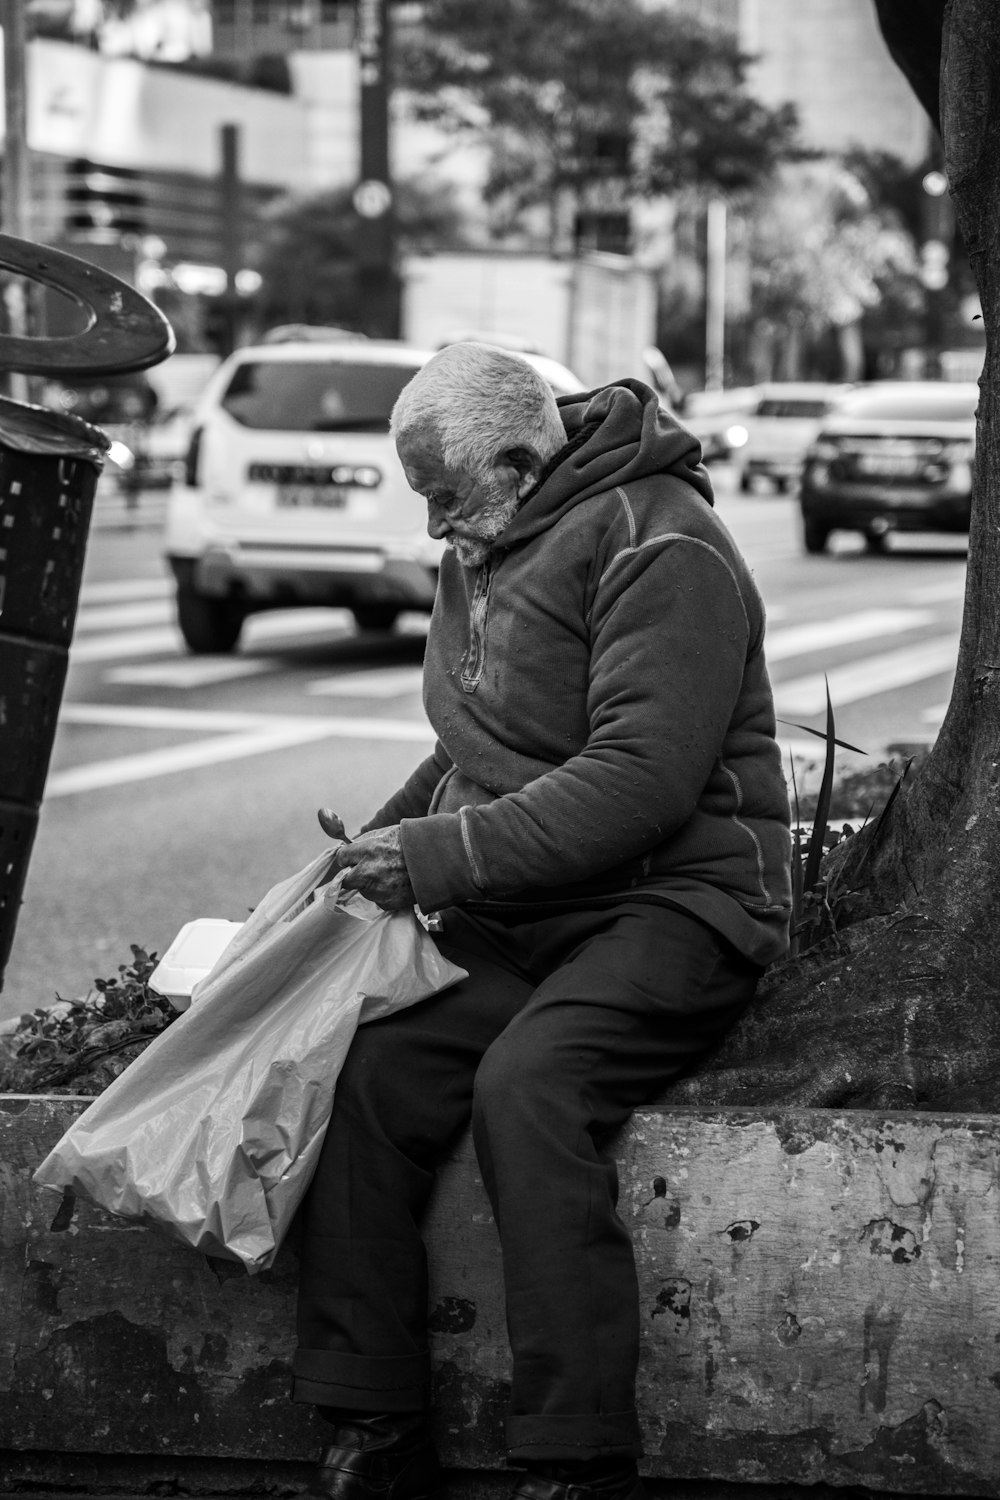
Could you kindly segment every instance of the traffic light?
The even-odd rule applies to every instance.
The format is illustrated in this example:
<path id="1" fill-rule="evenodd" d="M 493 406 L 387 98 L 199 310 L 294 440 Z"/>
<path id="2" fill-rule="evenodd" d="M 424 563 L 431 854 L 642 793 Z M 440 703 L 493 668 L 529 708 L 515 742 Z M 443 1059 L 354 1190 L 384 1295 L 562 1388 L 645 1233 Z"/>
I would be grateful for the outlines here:
<path id="1" fill-rule="evenodd" d="M 66 227 L 69 232 L 106 237 L 144 234 L 146 230 L 144 195 L 142 191 L 139 173 L 129 168 L 104 166 L 85 159 L 78 159 L 69 163 L 66 192 Z"/>
<path id="2" fill-rule="evenodd" d="M 202 330 L 204 338 L 210 349 L 221 357 L 227 356 L 235 348 L 239 313 L 238 300 L 226 292 L 215 295 L 203 294 L 200 299 L 202 314 Z"/>

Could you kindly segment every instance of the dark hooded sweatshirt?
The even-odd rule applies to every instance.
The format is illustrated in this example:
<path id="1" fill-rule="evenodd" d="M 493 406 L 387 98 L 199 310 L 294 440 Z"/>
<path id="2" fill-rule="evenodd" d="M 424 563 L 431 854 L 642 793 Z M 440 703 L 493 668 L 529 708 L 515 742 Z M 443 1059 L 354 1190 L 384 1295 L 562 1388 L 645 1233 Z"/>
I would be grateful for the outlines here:
<path id="1" fill-rule="evenodd" d="M 404 859 L 418 903 L 427 913 L 451 905 L 527 915 L 635 899 L 664 901 L 699 917 L 762 966 L 786 949 L 790 902 L 788 801 L 763 650 L 764 607 L 748 569 L 717 514 L 696 440 L 663 411 L 651 389 L 628 380 L 559 402 L 569 438 L 503 534 L 491 561 L 476 571 L 463 566 L 451 550 L 444 556 L 425 658 L 423 702 L 438 739 L 436 749 L 367 827 L 400 823 Z"/>

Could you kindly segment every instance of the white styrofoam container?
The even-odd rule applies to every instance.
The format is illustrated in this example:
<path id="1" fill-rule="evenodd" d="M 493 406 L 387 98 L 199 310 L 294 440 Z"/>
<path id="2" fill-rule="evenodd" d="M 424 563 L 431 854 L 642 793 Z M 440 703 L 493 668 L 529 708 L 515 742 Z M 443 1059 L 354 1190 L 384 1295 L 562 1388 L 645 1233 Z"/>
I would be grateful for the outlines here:
<path id="1" fill-rule="evenodd" d="M 208 973 L 243 924 L 223 919 L 201 918 L 184 924 L 163 955 L 149 979 L 150 987 L 166 997 L 177 1011 L 184 1011 L 190 1006 L 193 986 Z"/>

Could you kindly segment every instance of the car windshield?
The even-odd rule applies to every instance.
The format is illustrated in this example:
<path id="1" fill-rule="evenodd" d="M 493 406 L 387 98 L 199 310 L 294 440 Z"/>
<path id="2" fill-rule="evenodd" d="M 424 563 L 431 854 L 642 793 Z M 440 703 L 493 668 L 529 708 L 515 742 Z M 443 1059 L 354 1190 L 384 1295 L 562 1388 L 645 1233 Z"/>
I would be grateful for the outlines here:
<path id="1" fill-rule="evenodd" d="M 238 423 L 248 428 L 294 431 L 388 431 L 390 413 L 400 392 L 420 368 L 419 364 L 332 361 L 248 360 L 236 367 L 220 405 Z"/>
<path id="2" fill-rule="evenodd" d="M 766 398 L 761 400 L 757 410 L 757 416 L 781 418 L 817 418 L 822 416 L 829 410 L 830 402 L 826 400 L 785 398 Z"/>
<path id="3" fill-rule="evenodd" d="M 839 415 L 872 420 L 932 421 L 948 422 L 968 420 L 974 417 L 977 404 L 977 393 L 960 390 L 950 391 L 937 389 L 930 392 L 915 387 L 902 390 L 897 389 L 881 391 L 875 389 L 858 392 L 844 402 L 839 409 Z"/>

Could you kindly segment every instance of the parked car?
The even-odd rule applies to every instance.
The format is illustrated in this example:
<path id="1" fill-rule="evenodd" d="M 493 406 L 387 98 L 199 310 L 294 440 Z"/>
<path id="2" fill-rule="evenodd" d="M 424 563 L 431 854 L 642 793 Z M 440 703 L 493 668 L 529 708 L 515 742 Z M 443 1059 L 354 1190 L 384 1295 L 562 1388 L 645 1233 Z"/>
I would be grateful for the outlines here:
<path id="1" fill-rule="evenodd" d="M 192 652 L 228 652 L 236 646 L 247 615 L 278 606 L 332 605 L 350 608 L 360 629 L 390 631 L 402 610 L 431 610 L 443 544 L 427 536 L 424 508 L 409 488 L 387 429 L 396 396 L 434 352 L 398 342 L 303 336 L 299 333 L 240 349 L 221 365 L 199 400 L 182 483 L 173 485 L 168 504 L 164 551 L 176 582 L 177 621 Z M 565 366 L 542 356 L 524 354 L 560 396 L 584 388 Z"/>
<path id="2" fill-rule="evenodd" d="M 759 392 L 756 386 L 716 390 L 691 391 L 675 407 L 679 420 L 702 444 L 702 462 L 729 462 L 746 442 L 748 437 L 747 418 L 758 402 Z"/>
<path id="3" fill-rule="evenodd" d="M 980 390 L 973 382 L 890 382 L 860 386 L 826 419 L 806 458 L 800 495 L 805 550 L 811 553 L 824 552 L 831 532 L 839 527 L 862 531 L 869 551 L 883 551 L 888 535 L 895 531 L 968 532 L 975 451 L 975 416 Z"/>
<path id="4" fill-rule="evenodd" d="M 746 420 L 747 437 L 734 456 L 739 468 L 739 485 L 744 494 L 753 490 L 756 479 L 766 479 L 780 492 L 784 492 L 799 479 L 805 454 L 809 446 L 815 439 L 822 421 L 846 393 L 851 389 L 851 385 L 814 382 L 780 382 L 763 384 L 759 389 L 759 399 Z"/>
<path id="5" fill-rule="evenodd" d="M 147 373 L 157 397 L 157 405 L 148 422 L 144 440 L 141 478 L 144 487 L 167 487 L 183 477 L 185 458 L 189 446 L 197 401 L 220 362 L 215 354 L 175 354 Z"/>

